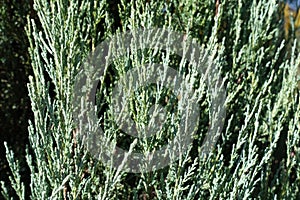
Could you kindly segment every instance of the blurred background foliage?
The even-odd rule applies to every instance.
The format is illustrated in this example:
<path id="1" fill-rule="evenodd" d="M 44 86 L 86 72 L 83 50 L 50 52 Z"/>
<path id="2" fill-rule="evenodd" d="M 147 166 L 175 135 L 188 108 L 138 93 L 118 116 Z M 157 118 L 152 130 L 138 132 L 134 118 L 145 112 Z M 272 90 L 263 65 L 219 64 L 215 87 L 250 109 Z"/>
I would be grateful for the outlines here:
<path id="1" fill-rule="evenodd" d="M 34 18 L 34 13 L 32 8 L 33 2 L 32 0 L 0 0 L 0 174 L 1 180 L 8 181 L 8 175 L 10 173 L 5 154 L 4 141 L 7 141 L 8 145 L 13 149 L 17 158 L 22 162 L 22 172 L 27 171 L 28 175 L 24 177 L 25 182 L 29 183 L 29 175 L 24 160 L 25 148 L 28 143 L 28 121 L 32 115 L 28 93 L 27 85 L 28 81 L 28 77 L 32 70 L 30 65 L 28 49 L 29 45 L 28 39 L 24 29 L 27 23 L 27 16 Z"/>

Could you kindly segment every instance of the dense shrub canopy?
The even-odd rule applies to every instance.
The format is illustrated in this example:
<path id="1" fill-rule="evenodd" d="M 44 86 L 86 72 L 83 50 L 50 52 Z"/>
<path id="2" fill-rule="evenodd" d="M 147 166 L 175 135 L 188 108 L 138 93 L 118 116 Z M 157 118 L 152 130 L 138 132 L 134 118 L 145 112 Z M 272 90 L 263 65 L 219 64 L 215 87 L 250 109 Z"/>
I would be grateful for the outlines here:
<path id="1" fill-rule="evenodd" d="M 185 0 L 152 1 L 144 0 L 96 1 L 36 0 L 23 5 L 14 1 L 10 4 L 4 1 L 1 5 L 1 14 L 4 20 L 0 23 L 1 32 L 12 33 L 1 35 L 1 78 L 1 98 L 0 107 L 4 117 L 1 132 L 13 133 L 16 122 L 24 133 L 24 126 L 28 127 L 29 146 L 26 152 L 12 148 L 9 142 L 6 153 L 11 173 L 11 179 L 2 181 L 3 197 L 8 199 L 12 194 L 21 199 L 122 199 L 235 199 L 261 198 L 274 199 L 300 199 L 299 136 L 299 90 L 297 86 L 297 69 L 299 73 L 299 61 L 295 17 L 290 16 L 289 36 L 285 41 L 284 24 L 284 3 L 273 0 L 248 1 L 244 0 L 201 1 Z M 104 74 L 96 89 L 95 100 L 99 126 L 104 130 L 101 149 L 112 151 L 114 145 L 127 150 L 146 154 L 161 147 L 176 137 L 178 122 L 172 113 L 176 108 L 180 109 L 186 98 L 154 84 L 131 92 L 129 85 L 126 89 L 130 91 L 128 107 L 130 118 L 140 127 L 144 127 L 148 122 L 152 103 L 157 103 L 166 108 L 170 114 L 166 114 L 167 124 L 161 132 L 150 138 L 143 137 L 138 140 L 120 130 L 114 117 L 113 107 L 118 105 L 113 103 L 114 88 L 130 70 L 142 70 L 146 64 L 157 63 L 176 69 L 188 80 L 193 80 L 192 85 L 199 97 L 196 101 L 201 114 L 198 121 L 188 121 L 188 124 L 197 124 L 197 130 L 192 136 L 193 141 L 186 152 L 180 152 L 178 156 L 170 155 L 171 164 L 161 169 L 143 173 L 149 163 L 140 166 L 141 173 L 130 173 L 126 165 L 115 168 L 94 156 L 81 136 L 94 131 L 92 118 L 86 117 L 86 124 L 80 124 L 76 119 L 82 115 L 74 116 L 77 106 L 72 103 L 74 99 L 74 86 L 87 57 L 104 50 L 96 47 L 107 39 L 113 39 L 117 34 L 138 30 L 149 29 L 158 27 L 180 32 L 187 38 L 192 38 L 206 50 L 213 61 L 215 73 L 225 81 L 218 83 L 226 88 L 226 99 L 224 105 L 227 114 L 222 120 L 223 126 L 219 133 L 219 138 L 210 153 L 204 156 L 201 148 L 208 130 L 216 122 L 212 119 L 220 113 L 219 109 L 211 110 L 213 94 L 204 76 L 195 72 L 190 63 L 186 62 L 188 56 L 177 56 L 168 47 L 164 50 L 157 50 L 155 45 L 144 49 L 136 49 L 134 45 L 127 47 L 122 46 L 122 41 L 117 41 L 115 45 L 107 46 L 106 59 L 119 53 L 124 55 L 107 66 Z M 27 166 L 30 174 L 30 186 L 23 178 L 22 169 Z M 17 34 L 15 30 L 22 29 L 26 22 L 26 36 Z M 9 141 L 12 137 L 7 137 L 3 134 L 2 140 Z M 31 112 L 29 108 L 26 99 L 31 101 Z M 16 116 L 12 109 L 22 112 Z M 146 39 L 136 46 L 148 43 Z M 14 155 L 13 151 L 21 154 Z"/>

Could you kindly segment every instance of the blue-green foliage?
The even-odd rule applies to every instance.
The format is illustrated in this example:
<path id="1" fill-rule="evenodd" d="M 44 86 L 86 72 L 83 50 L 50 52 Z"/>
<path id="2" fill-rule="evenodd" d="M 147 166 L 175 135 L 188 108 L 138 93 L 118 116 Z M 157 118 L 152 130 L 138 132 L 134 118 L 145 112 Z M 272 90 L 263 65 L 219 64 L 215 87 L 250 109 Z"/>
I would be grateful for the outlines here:
<path id="1" fill-rule="evenodd" d="M 121 0 L 116 6 L 104 1 L 93 1 L 35 0 L 34 4 L 41 26 L 37 27 L 37 21 L 29 21 L 27 31 L 30 42 L 31 63 L 34 74 L 30 79 L 28 86 L 34 118 L 29 124 L 29 138 L 33 153 L 27 153 L 26 158 L 31 171 L 31 199 L 38 199 L 244 199 L 255 198 L 264 199 L 299 199 L 300 173 L 299 149 L 300 107 L 296 76 L 299 60 L 296 47 L 285 46 L 281 7 L 276 0 L 247 1 L 243 0 L 223 0 L 216 13 L 215 1 L 171 0 L 167 1 Z M 75 77 L 85 57 L 105 38 L 110 37 L 116 33 L 141 28 L 159 27 L 170 28 L 184 33 L 194 38 L 210 52 L 224 80 L 227 92 L 226 107 L 226 116 L 221 135 L 213 151 L 206 157 L 201 156 L 200 148 L 209 123 L 209 96 L 206 92 L 198 102 L 202 111 L 198 131 L 188 152 L 181 154 L 179 160 L 162 169 L 147 173 L 133 174 L 110 168 L 91 156 L 78 137 L 78 128 L 73 119 L 72 95 Z M 118 60 L 111 65 L 107 73 L 106 88 L 99 91 L 97 98 L 99 109 L 106 118 L 103 122 L 103 127 L 114 142 L 129 148 L 132 139 L 127 136 L 118 135 L 107 107 L 111 89 L 117 79 L 123 75 L 126 70 L 151 59 L 161 61 L 165 59 L 164 51 L 153 57 L 150 50 L 141 52 L 131 52 L 122 60 Z M 13 172 L 11 183 L 20 199 L 24 199 L 24 187 L 20 180 L 18 164 L 14 159 L 12 152 L 8 150 L 7 157 Z M 180 63 L 180 59 L 170 56 L 168 61 L 176 68 Z M 143 142 L 139 146 L 140 150 L 153 148 L 154 144 Z M 147 105 L 142 97 L 137 103 Z M 142 120 L 137 113 L 136 120 Z M 3 189 L 3 196 L 8 197 Z"/>

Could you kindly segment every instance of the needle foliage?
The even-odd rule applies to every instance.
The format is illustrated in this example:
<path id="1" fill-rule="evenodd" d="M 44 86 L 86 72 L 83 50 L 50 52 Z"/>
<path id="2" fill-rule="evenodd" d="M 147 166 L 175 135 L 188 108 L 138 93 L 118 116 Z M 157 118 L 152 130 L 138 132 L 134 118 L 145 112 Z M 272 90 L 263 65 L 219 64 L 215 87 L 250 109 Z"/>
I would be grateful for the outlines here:
<path id="1" fill-rule="evenodd" d="M 30 170 L 30 186 L 27 190 L 21 179 L 20 164 L 9 147 L 6 154 L 12 174 L 10 183 L 2 182 L 2 195 L 7 199 L 12 198 L 7 190 L 9 183 L 19 199 L 109 199 L 300 199 L 300 112 L 299 91 L 297 87 L 297 70 L 300 60 L 297 47 L 297 40 L 290 38 L 292 45 L 288 45 L 284 38 L 282 4 L 275 0 L 223 0 L 216 9 L 215 1 L 177 0 L 158 1 L 144 0 L 120 0 L 113 4 L 109 1 L 71 0 L 34 0 L 33 7 L 38 17 L 35 21 L 29 17 L 26 32 L 30 41 L 29 50 L 33 75 L 29 77 L 28 92 L 34 117 L 29 122 L 28 128 L 30 147 L 25 156 Z M 201 112 L 199 122 L 198 129 L 187 152 L 180 152 L 179 157 L 170 159 L 176 160 L 164 168 L 152 172 L 132 173 L 113 168 L 96 158 L 89 152 L 79 136 L 81 128 L 74 120 L 73 92 L 76 77 L 84 60 L 103 40 L 121 32 L 152 27 L 168 28 L 185 34 L 193 38 L 209 52 L 219 73 L 223 78 L 226 89 L 226 115 L 223 128 L 214 149 L 206 156 L 202 156 L 201 147 L 209 126 L 212 115 L 209 109 L 211 103 L 207 85 L 200 76 L 184 68 L 182 61 L 186 58 L 177 58 L 169 49 L 157 52 L 153 50 L 135 51 L 124 48 L 119 50 L 127 53 L 124 57 L 115 61 L 108 67 L 104 82 L 98 87 L 96 99 L 100 123 L 107 137 L 103 144 L 115 144 L 130 151 L 148 152 L 161 146 L 173 138 L 177 121 L 167 114 L 167 127 L 153 139 L 142 138 L 134 147 L 134 138 L 119 130 L 114 122 L 111 100 L 112 89 L 128 70 L 152 62 L 158 62 L 183 71 L 186 76 L 197 77 L 194 83 L 199 93 L 198 101 Z M 152 85 L 132 93 L 129 105 L 133 120 L 142 127 L 146 123 L 151 103 L 155 102 L 168 107 L 168 102 L 174 100 L 178 108 L 185 97 L 180 98 L 157 86 Z"/>

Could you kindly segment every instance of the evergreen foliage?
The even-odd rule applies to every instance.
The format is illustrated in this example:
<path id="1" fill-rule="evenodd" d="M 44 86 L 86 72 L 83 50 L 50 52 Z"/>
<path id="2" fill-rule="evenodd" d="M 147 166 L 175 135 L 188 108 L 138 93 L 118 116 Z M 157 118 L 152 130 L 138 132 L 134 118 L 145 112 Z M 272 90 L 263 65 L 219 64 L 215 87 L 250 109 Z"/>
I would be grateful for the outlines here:
<path id="1" fill-rule="evenodd" d="M 6 153 L 4 143 L 5 140 L 8 146 L 14 150 L 15 154 L 15 158 L 20 160 L 22 174 L 29 174 L 21 180 L 27 183 L 29 189 L 29 181 L 30 177 L 29 173 L 24 173 L 28 170 L 24 156 L 26 145 L 28 142 L 28 133 L 27 129 L 28 125 L 28 119 L 32 118 L 32 112 L 30 108 L 30 101 L 28 96 L 28 92 L 26 84 L 28 81 L 28 75 L 31 74 L 31 67 L 29 61 L 28 45 L 29 45 L 28 39 L 24 28 L 27 23 L 26 15 L 30 14 L 34 18 L 30 0 L 0 0 L 0 117 L 0 179 L 5 182 L 9 183 L 9 176 L 11 174 L 6 157 Z M 11 190 L 8 191 L 12 194 Z"/>
<path id="2" fill-rule="evenodd" d="M 297 42 L 291 38 L 293 45 L 288 46 L 284 40 L 282 8 L 277 0 L 225 0 L 221 2 L 217 13 L 215 1 L 176 0 L 160 1 L 138 0 L 122 0 L 113 6 L 109 1 L 71 0 L 35 0 L 33 5 L 38 17 L 35 21 L 29 17 L 26 30 L 30 43 L 29 50 L 33 75 L 29 77 L 28 90 L 34 117 L 29 122 L 28 132 L 32 153 L 27 150 L 26 160 L 30 170 L 30 189 L 25 189 L 19 164 L 12 151 L 7 148 L 7 158 L 12 174 L 10 182 L 19 199 L 108 199 L 300 199 L 300 154 L 299 115 L 300 106 L 296 75 L 300 58 L 297 54 Z M 227 93 L 226 102 L 226 117 L 221 135 L 213 151 L 207 156 L 202 156 L 200 148 L 208 128 L 211 115 L 208 108 L 210 101 L 206 86 L 199 77 L 197 88 L 201 88 L 202 94 L 199 104 L 201 112 L 198 131 L 188 152 L 182 152 L 177 161 L 160 170 L 144 173 L 129 173 L 109 167 L 91 155 L 78 135 L 81 128 L 74 120 L 72 103 L 76 76 L 84 59 L 105 39 L 124 31 L 152 27 L 162 27 L 180 31 L 194 38 L 208 50 L 214 59 L 217 68 L 225 81 Z M 133 138 L 117 131 L 113 122 L 113 117 L 109 110 L 111 99 L 112 88 L 127 70 L 151 61 L 168 63 L 175 68 L 182 65 L 181 59 L 171 54 L 168 50 L 155 53 L 151 49 L 146 51 L 131 51 L 120 49 L 128 54 L 123 58 L 114 62 L 107 70 L 105 81 L 98 87 L 97 103 L 103 129 L 110 140 L 122 147 L 131 150 Z M 149 104 L 147 98 L 155 93 L 163 94 L 165 91 L 149 87 L 148 90 L 136 92 L 136 110 L 132 109 L 136 121 L 143 123 Z M 135 149 L 144 152 L 160 146 L 171 138 L 173 134 L 166 131 L 167 139 L 162 136 L 153 141 L 141 140 Z M 11 198 L 3 181 L 1 194 L 7 199 Z M 194 72 L 182 72 L 190 75 Z"/>

